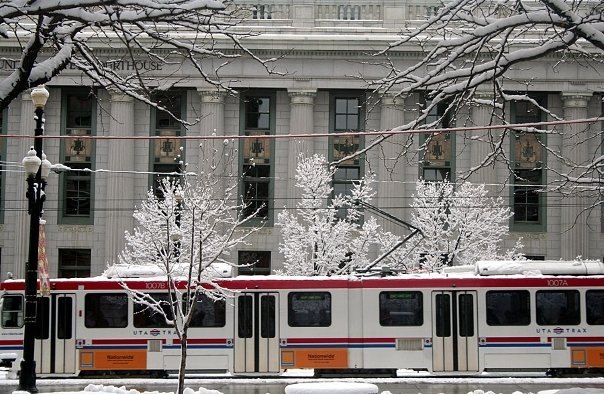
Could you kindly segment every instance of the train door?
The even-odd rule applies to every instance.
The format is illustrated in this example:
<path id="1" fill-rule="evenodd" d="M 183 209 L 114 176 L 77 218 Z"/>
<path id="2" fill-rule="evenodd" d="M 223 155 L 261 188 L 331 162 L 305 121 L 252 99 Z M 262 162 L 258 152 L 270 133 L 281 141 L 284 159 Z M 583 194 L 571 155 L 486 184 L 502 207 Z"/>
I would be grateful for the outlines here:
<path id="1" fill-rule="evenodd" d="M 477 321 L 477 299 L 475 291 L 436 291 L 432 293 L 432 319 L 433 325 L 432 334 L 433 356 L 433 371 L 437 372 L 468 371 L 478 371 L 478 344 Z"/>
<path id="2" fill-rule="evenodd" d="M 76 361 L 74 324 L 75 304 L 75 294 L 51 294 L 51 297 L 38 297 L 37 316 L 36 315 L 37 326 L 35 350 L 36 369 L 37 373 L 45 374 L 58 373 L 75 373 Z"/>
<path id="3" fill-rule="evenodd" d="M 235 339 L 234 343 L 235 363 L 235 372 L 242 373 L 251 373 L 255 372 L 268 373 L 278 373 L 280 369 L 279 355 L 278 312 L 278 293 L 250 292 L 245 292 L 237 295 L 235 305 Z"/>

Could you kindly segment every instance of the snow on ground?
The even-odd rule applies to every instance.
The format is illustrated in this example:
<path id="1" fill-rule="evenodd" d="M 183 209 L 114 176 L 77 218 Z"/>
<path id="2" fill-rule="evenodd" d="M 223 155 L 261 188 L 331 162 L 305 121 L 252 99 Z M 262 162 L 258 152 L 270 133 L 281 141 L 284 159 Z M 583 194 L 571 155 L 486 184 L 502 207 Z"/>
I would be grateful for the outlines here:
<path id="1" fill-rule="evenodd" d="M 525 392 L 517 391 L 512 394 L 604 394 L 604 389 L 588 388 L 578 388 L 587 381 L 583 378 L 559 378 L 527 377 L 504 377 L 500 375 L 488 373 L 477 377 L 461 377 L 437 378 L 439 384 L 467 384 L 479 386 L 484 386 L 490 384 L 499 384 L 530 383 L 547 384 L 551 380 L 552 387 L 559 384 L 577 384 L 576 388 L 542 390 L 537 392 Z M 87 384 L 83 391 L 57 391 L 52 394 L 173 394 L 173 392 L 165 391 L 150 391 L 142 392 L 122 386 L 116 387 L 114 379 L 100 379 L 95 379 L 95 384 L 88 384 L 90 380 L 82 379 L 48 379 L 38 380 L 38 389 L 43 382 L 43 386 L 82 385 Z M 323 391 L 296 391 L 296 394 L 321 393 L 356 393 L 359 391 L 343 391 L 347 388 L 353 387 L 350 382 L 361 383 L 392 383 L 401 382 L 400 376 L 404 376 L 404 383 L 419 383 L 425 380 L 426 376 L 421 373 L 408 373 L 404 370 L 399 370 L 399 378 L 374 378 L 368 379 L 356 378 L 352 380 L 332 379 L 322 379 L 313 381 L 316 387 L 323 389 Z M 312 370 L 290 370 L 285 372 L 283 377 L 277 378 L 252 379 L 255 385 L 282 383 L 293 385 L 301 382 L 300 378 L 307 382 L 308 377 L 312 375 Z M 187 387 L 184 394 L 223 394 L 222 392 L 203 388 L 204 383 L 210 384 L 217 382 L 214 374 L 211 378 L 200 376 L 198 377 L 187 378 L 186 383 L 191 386 L 200 387 L 197 391 Z M 0 385 L 15 385 L 15 376 L 10 376 L 0 367 Z M 128 378 L 127 384 L 133 386 L 149 383 L 149 379 Z M 250 379 L 241 379 L 229 377 L 229 383 L 234 385 L 241 384 L 250 384 Z M 500 393 L 476 389 L 467 394 L 498 394 Z M 590 378 L 589 382 L 604 385 L 604 378 Z M 334 383 L 340 382 L 341 391 L 333 391 Z M 13 391 L 13 394 L 30 394 L 22 391 Z M 169 382 L 173 384 L 175 381 L 162 379 L 161 382 Z M 389 391 L 383 391 L 378 394 L 393 394 Z"/>
<path id="2" fill-rule="evenodd" d="M 296 394 L 339 393 L 372 393 L 376 391 L 357 391 L 361 387 L 367 387 L 371 385 L 361 383 L 357 385 L 347 383 L 343 383 L 339 385 L 335 382 L 325 382 L 323 383 L 312 383 L 313 387 L 307 384 L 306 387 L 301 387 L 295 391 Z M 56 392 L 53 394 L 88 394 L 92 393 L 97 394 L 140 394 L 138 391 L 121 387 L 90 384 L 82 391 L 78 392 Z M 604 389 L 582 388 L 569 388 L 571 389 L 551 390 L 540 391 L 535 394 L 604 394 Z M 183 394 L 223 394 L 216 390 L 209 390 L 204 388 L 200 388 L 196 391 L 187 387 Z M 475 390 L 467 394 L 498 394 L 491 391 Z M 141 394 L 171 394 L 156 391 L 152 392 L 146 392 Z M 13 391 L 13 394 L 30 394 L 25 391 Z M 392 394 L 388 391 L 385 391 L 380 394 Z M 512 394 L 525 394 L 518 391 Z"/>
<path id="3" fill-rule="evenodd" d="M 358 391 L 360 387 L 375 386 L 369 383 L 352 383 L 332 381 L 325 382 L 316 382 L 306 386 L 293 382 L 291 386 L 301 386 L 290 392 L 297 394 L 306 394 L 329 393 L 337 394 L 350 393 L 374 393 L 377 391 Z M 125 386 L 117 387 L 110 384 L 89 384 L 81 391 L 57 391 L 52 394 L 173 394 L 173 392 L 149 391 L 142 393 L 133 389 L 127 389 Z M 586 388 L 577 388 L 543 390 L 536 393 L 530 392 L 526 393 L 517 391 L 512 394 L 604 394 L 604 389 Z M 224 394 L 216 390 L 211 390 L 200 387 L 197 391 L 190 388 L 186 388 L 184 394 Z M 479 389 L 467 392 L 470 394 L 499 394 L 492 391 L 486 391 Z M 73 384 L 74 380 L 53 380 L 53 385 L 68 384 Z M 13 394 L 29 394 L 28 392 L 22 391 L 13 391 Z M 379 394 L 393 394 L 389 391 L 383 391 Z M 485 380 L 480 380 L 483 385 Z M 256 380 L 256 384 L 261 383 Z M 335 391 L 334 387 L 339 387 Z"/>

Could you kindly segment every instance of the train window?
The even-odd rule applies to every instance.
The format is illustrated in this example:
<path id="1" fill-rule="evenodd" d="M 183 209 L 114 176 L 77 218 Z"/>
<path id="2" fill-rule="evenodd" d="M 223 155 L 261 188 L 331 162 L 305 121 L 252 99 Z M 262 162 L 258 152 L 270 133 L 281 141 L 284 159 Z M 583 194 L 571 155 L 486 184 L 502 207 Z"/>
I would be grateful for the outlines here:
<path id="1" fill-rule="evenodd" d="M 276 335 L 275 328 L 276 324 L 275 313 L 275 296 L 265 296 L 267 295 L 261 297 L 260 301 L 261 307 L 261 314 L 260 329 L 262 338 L 274 338 Z"/>
<path id="2" fill-rule="evenodd" d="M 327 292 L 291 292 L 288 297 L 288 323 L 290 327 L 327 327 L 331 325 L 331 294 Z"/>
<path id="3" fill-rule="evenodd" d="M 436 319 L 435 323 L 436 327 L 436 337 L 451 337 L 451 298 L 449 294 L 437 294 L 435 297 L 435 315 Z"/>
<path id="4" fill-rule="evenodd" d="M 47 297 L 37 297 L 36 318 L 36 326 L 35 339 L 48 339 L 50 334 L 50 326 L 49 322 L 50 318 L 50 299 Z"/>
<path id="5" fill-rule="evenodd" d="M 128 322 L 128 296 L 124 293 L 117 294 L 101 293 L 96 294 L 92 293 L 85 295 L 85 326 L 88 328 L 122 328 L 127 326 Z"/>
<path id="6" fill-rule="evenodd" d="M 73 334 L 72 331 L 73 313 L 73 299 L 68 296 L 60 296 L 57 300 L 57 339 L 71 339 Z"/>
<path id="7" fill-rule="evenodd" d="M 3 328 L 19 328 L 23 326 L 24 303 L 22 295 L 4 295 L 2 298 L 1 323 Z"/>
<path id="8" fill-rule="evenodd" d="M 214 300 L 203 294 L 199 294 L 197 300 L 193 306 L 191 322 L 190 327 L 224 327 L 226 322 L 226 316 L 225 312 L 226 304 L 225 300 Z"/>
<path id="9" fill-rule="evenodd" d="M 459 303 L 459 335 L 462 337 L 474 337 L 474 296 L 471 294 L 460 294 L 458 299 Z"/>
<path id="10" fill-rule="evenodd" d="M 423 296 L 421 292 L 415 291 L 386 291 L 379 294 L 379 317 L 380 325 L 385 326 L 419 326 L 423 325 Z"/>
<path id="11" fill-rule="evenodd" d="M 587 315 L 586 319 L 588 324 L 593 325 L 604 325 L 604 291 L 600 290 L 590 290 L 586 292 L 586 297 Z"/>
<path id="12" fill-rule="evenodd" d="M 166 319 L 172 320 L 173 316 L 171 312 L 170 302 L 170 298 L 168 294 L 152 294 L 151 297 L 155 300 L 155 304 L 161 306 L 162 312 L 155 310 L 147 305 L 137 302 L 134 303 L 134 326 L 138 328 L 163 328 L 172 327 L 172 325 L 167 322 Z"/>
<path id="13" fill-rule="evenodd" d="M 243 295 L 238 297 L 238 338 L 251 338 L 253 335 L 253 324 L 252 320 L 253 312 L 253 297 L 249 295 Z"/>
<path id="14" fill-rule="evenodd" d="M 498 290 L 496 291 L 488 291 L 486 294 L 486 321 L 489 326 L 521 326 L 530 324 L 530 293 L 525 290 Z"/>
<path id="15" fill-rule="evenodd" d="M 545 290 L 536 292 L 537 323 L 540 325 L 576 325 L 580 323 L 580 309 L 579 292 L 575 290 Z"/>

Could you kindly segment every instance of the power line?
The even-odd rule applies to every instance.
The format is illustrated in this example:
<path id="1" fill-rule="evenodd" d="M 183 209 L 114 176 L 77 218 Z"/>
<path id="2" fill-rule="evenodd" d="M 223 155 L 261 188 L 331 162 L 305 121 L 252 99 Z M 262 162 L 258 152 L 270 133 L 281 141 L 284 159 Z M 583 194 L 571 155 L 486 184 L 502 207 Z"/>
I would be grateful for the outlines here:
<path id="1" fill-rule="evenodd" d="M 576 124 L 593 124 L 604 120 L 604 116 L 569 120 L 562 120 L 531 123 L 513 123 L 498 125 L 472 126 L 441 128 L 428 128 L 410 129 L 408 130 L 396 128 L 390 130 L 349 132 L 307 133 L 274 134 L 260 135 L 241 135 L 237 134 L 229 135 L 181 135 L 159 136 L 155 135 L 141 136 L 83 135 L 74 136 L 72 135 L 50 135 L 36 136 L 17 134 L 0 134 L 0 138 L 4 138 L 27 139 L 31 138 L 52 139 L 61 139 L 104 140 L 163 140 L 167 139 L 196 140 L 273 139 L 288 139 L 325 138 L 337 136 L 385 136 L 411 134 L 444 133 L 459 132 L 489 131 L 507 129 L 536 128 L 540 126 L 550 126 Z M 530 132 L 538 134 L 551 134 L 548 130 L 536 130 Z"/>

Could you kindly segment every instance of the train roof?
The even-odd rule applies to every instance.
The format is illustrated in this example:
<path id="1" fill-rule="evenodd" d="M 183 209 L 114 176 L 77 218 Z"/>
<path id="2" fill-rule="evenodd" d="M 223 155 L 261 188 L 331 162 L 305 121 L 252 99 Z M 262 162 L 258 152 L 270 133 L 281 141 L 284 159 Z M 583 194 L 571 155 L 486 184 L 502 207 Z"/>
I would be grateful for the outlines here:
<path id="1" fill-rule="evenodd" d="M 223 287 L 236 291 L 248 290 L 311 289 L 380 288 L 380 289 L 413 288 L 447 289 L 456 288 L 516 288 L 577 286 L 582 287 L 604 288 L 604 266 L 600 261 L 578 262 L 539 262 L 529 261 L 519 262 L 515 261 L 511 262 L 495 261 L 497 262 L 479 262 L 476 266 L 462 267 L 453 267 L 440 273 L 429 273 L 407 274 L 385 277 L 359 276 L 354 275 L 325 277 L 267 276 L 240 276 L 228 278 L 214 278 L 213 281 Z M 166 278 L 160 276 L 132 278 L 125 278 L 104 275 L 99 277 L 64 279 L 51 279 L 50 284 L 51 290 L 75 291 L 80 290 L 115 290 L 122 289 L 125 282 L 130 289 L 154 291 L 167 289 Z M 11 291 L 23 290 L 24 280 L 8 280 L 0 283 L 0 290 Z M 179 285 L 184 288 L 187 283 L 183 281 Z"/>

